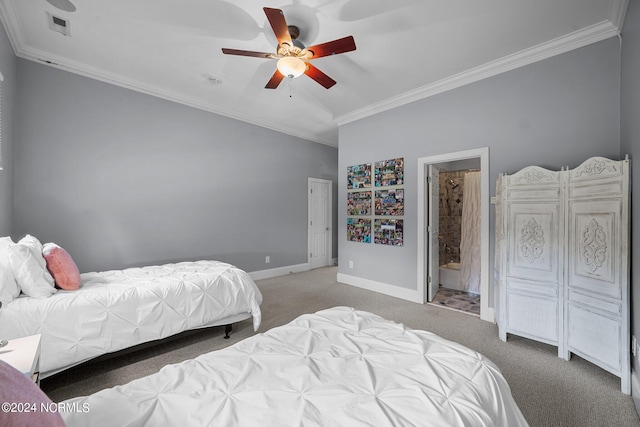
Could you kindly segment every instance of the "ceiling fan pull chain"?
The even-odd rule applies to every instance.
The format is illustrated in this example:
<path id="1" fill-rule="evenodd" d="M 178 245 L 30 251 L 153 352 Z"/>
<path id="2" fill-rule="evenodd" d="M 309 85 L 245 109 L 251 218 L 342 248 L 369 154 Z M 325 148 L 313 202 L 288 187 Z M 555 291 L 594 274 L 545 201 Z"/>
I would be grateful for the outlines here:
<path id="1" fill-rule="evenodd" d="M 292 84 L 293 78 L 290 76 L 289 78 L 288 76 L 289 93 L 289 97 L 292 98 Z"/>

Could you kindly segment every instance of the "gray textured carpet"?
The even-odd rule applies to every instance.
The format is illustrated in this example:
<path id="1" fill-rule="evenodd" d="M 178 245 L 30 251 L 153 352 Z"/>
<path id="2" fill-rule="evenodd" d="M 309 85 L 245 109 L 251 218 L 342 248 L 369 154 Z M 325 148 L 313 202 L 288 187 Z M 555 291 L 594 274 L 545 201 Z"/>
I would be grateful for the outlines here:
<path id="1" fill-rule="evenodd" d="M 498 340 L 498 327 L 476 317 L 430 305 L 421 305 L 337 283 L 335 266 L 256 282 L 264 295 L 262 331 L 287 323 L 299 315 L 341 305 L 369 311 L 416 329 L 424 329 L 465 345 L 484 354 L 499 366 L 510 385 L 514 397 L 531 426 L 640 426 L 640 422 L 631 397 L 622 395 L 618 378 L 575 356 L 569 362 L 557 358 L 557 348 L 511 335 L 507 343 Z M 231 339 L 224 341 L 222 328 L 213 328 L 181 336 L 174 340 L 102 361 L 84 364 L 43 380 L 42 389 L 55 401 L 87 394 L 157 372 L 164 365 L 195 357 L 200 354 L 228 346 L 253 334 L 250 319 L 236 325 Z"/>

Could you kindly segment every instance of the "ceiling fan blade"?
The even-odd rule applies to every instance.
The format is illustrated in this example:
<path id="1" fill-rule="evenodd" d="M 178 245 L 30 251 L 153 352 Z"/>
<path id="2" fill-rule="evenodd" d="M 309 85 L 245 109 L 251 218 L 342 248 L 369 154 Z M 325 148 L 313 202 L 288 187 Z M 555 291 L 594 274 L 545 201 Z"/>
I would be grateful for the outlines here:
<path id="1" fill-rule="evenodd" d="M 287 44 L 291 47 L 293 45 L 284 14 L 282 10 L 273 8 L 269 8 L 265 7 L 263 9 L 268 19 L 273 30 L 279 45 Z"/>
<path id="2" fill-rule="evenodd" d="M 267 89 L 276 89 L 281 82 L 285 77 L 285 76 L 276 69 L 270 80 L 268 82 L 265 87 Z"/>
<path id="3" fill-rule="evenodd" d="M 306 63 L 307 67 L 305 74 L 327 89 L 328 89 L 335 85 L 336 81 L 331 78 L 327 75 L 314 66 L 309 63 Z"/>
<path id="4" fill-rule="evenodd" d="M 255 57 L 265 58 L 269 59 L 271 58 L 273 54 L 271 53 L 260 52 L 243 50 L 234 49 L 222 48 L 222 52 L 225 54 L 244 56 Z"/>
<path id="5" fill-rule="evenodd" d="M 356 50 L 356 47 L 354 39 L 351 35 L 343 38 L 320 44 L 312 46 L 307 48 L 307 50 L 312 52 L 314 56 L 310 59 L 315 59 L 321 57 L 343 53 L 351 51 Z"/>

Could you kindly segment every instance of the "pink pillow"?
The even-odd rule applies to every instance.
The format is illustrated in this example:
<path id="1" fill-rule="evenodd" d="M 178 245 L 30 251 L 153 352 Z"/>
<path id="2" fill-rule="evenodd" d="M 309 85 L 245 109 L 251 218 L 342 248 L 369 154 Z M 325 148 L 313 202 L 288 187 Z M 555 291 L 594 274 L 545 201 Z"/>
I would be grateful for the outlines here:
<path id="1" fill-rule="evenodd" d="M 46 243 L 43 247 L 42 254 L 46 261 L 46 265 L 48 270 L 54 278 L 56 286 L 64 290 L 76 290 L 80 288 L 81 280 L 79 270 L 72 258 L 63 248 L 53 243 Z"/>

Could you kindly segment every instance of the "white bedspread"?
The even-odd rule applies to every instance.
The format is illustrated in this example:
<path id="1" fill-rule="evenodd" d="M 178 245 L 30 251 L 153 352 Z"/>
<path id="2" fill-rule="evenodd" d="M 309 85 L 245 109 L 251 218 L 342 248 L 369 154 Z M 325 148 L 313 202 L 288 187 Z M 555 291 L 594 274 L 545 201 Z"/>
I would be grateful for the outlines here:
<path id="1" fill-rule="evenodd" d="M 247 273 L 229 264 L 216 261 L 197 261 L 81 274 L 82 288 L 73 292 L 60 290 L 50 297 L 41 299 L 22 296 L 0 308 L 0 338 L 9 339 L 42 333 L 40 367 L 43 376 L 101 355 L 150 341 L 167 337 L 183 331 L 218 324 L 219 320 L 243 313 L 251 313 L 256 331 L 261 321 L 262 294 Z"/>
<path id="2" fill-rule="evenodd" d="M 477 352 L 428 332 L 411 330 L 373 314 L 344 307 L 338 307 L 301 317 L 288 324 L 249 338 L 223 350 L 212 352 L 179 364 L 166 366 L 157 373 L 121 386 L 63 402 L 63 416 L 68 427 L 115 426 L 279 426 L 502 426 L 515 427 L 528 425 L 510 394 L 509 387 L 496 365 Z"/>

